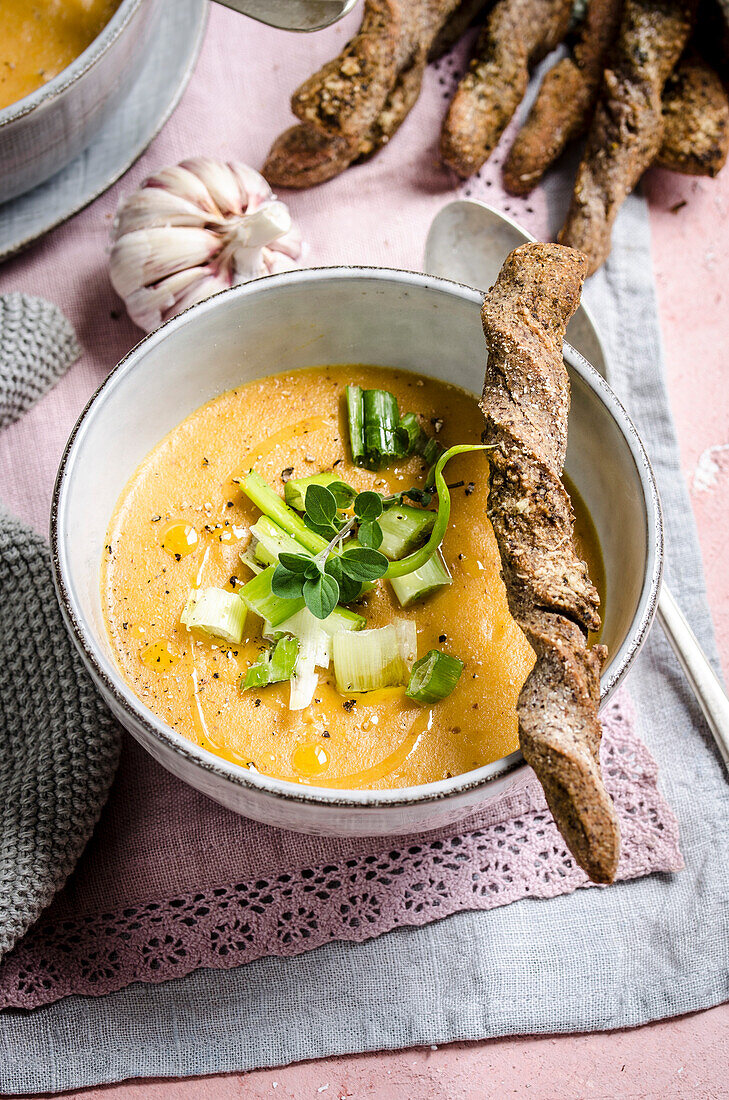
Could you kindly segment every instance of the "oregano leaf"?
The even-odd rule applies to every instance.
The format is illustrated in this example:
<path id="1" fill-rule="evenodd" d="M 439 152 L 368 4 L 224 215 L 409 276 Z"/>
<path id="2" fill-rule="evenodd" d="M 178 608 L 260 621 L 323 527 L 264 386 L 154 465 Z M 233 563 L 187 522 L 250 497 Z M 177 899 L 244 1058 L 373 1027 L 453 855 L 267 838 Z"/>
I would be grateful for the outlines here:
<path id="1" fill-rule="evenodd" d="M 333 524 L 323 525 L 312 521 L 306 513 L 302 518 L 307 528 L 329 541 L 337 532 L 337 527 Z"/>
<path id="2" fill-rule="evenodd" d="M 307 487 L 305 499 L 306 516 L 312 523 L 323 526 L 331 525 L 336 517 L 337 509 L 337 502 L 333 493 L 326 486 L 311 484 Z"/>
<path id="3" fill-rule="evenodd" d="M 343 570 L 341 557 L 337 556 L 333 556 L 326 562 L 325 571 L 337 581 L 339 588 L 339 602 L 347 604 L 356 599 L 361 593 L 361 583 L 348 576 Z"/>
<path id="4" fill-rule="evenodd" d="M 339 509 L 348 508 L 356 496 L 356 490 L 343 481 L 337 481 L 329 484 L 327 487 L 334 496 Z"/>
<path id="5" fill-rule="evenodd" d="M 383 534 L 379 524 L 375 521 L 365 521 L 360 524 L 357 537 L 361 545 L 367 547 L 377 550 L 383 541 Z"/>
<path id="6" fill-rule="evenodd" d="M 402 492 L 401 497 L 409 499 L 415 503 L 426 507 L 431 503 L 435 493 L 425 489 L 413 488 Z"/>
<path id="7" fill-rule="evenodd" d="M 271 590 L 275 595 L 285 599 L 293 599 L 301 597 L 303 584 L 306 583 L 303 575 L 299 573 L 294 573 L 285 568 L 282 564 L 278 564 L 271 579 Z"/>
<path id="8" fill-rule="evenodd" d="M 355 497 L 353 508 L 356 515 L 360 521 L 369 521 L 376 520 L 381 514 L 383 509 L 382 498 L 380 495 L 372 491 L 364 491 Z"/>
<path id="9" fill-rule="evenodd" d="M 293 554 L 286 552 L 279 553 L 279 563 L 289 571 L 295 573 L 305 574 L 313 562 L 312 558 L 306 555 L 301 554 Z"/>
<path id="10" fill-rule="evenodd" d="M 326 573 L 322 573 L 316 580 L 305 579 L 303 586 L 303 595 L 306 606 L 315 617 L 321 620 L 326 619 L 334 609 L 339 599 L 339 586 L 336 580 Z"/>
<path id="11" fill-rule="evenodd" d="M 387 570 L 389 563 L 387 558 L 377 550 L 365 547 L 355 547 L 344 552 L 341 558 L 343 571 L 350 577 L 361 582 L 373 581 L 383 576 Z"/>

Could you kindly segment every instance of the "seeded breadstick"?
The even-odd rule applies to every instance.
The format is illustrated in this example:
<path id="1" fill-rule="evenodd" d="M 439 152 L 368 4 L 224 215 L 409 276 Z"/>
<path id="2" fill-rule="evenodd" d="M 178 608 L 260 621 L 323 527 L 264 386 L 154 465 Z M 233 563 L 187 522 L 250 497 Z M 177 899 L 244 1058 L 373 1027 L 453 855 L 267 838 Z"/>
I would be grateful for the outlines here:
<path id="1" fill-rule="evenodd" d="M 276 140 L 262 171 L 274 186 L 301 188 L 324 182 L 338 174 L 354 161 L 371 156 L 392 137 L 417 100 L 429 50 L 440 29 L 458 5 L 459 0 L 388 0 L 388 4 L 366 0 L 362 27 L 340 55 L 311 78 L 294 95 L 291 105 L 303 124 L 289 129 Z"/>
<path id="2" fill-rule="evenodd" d="M 302 123 L 284 132 L 273 145 L 263 168 L 264 177 L 274 186 L 301 189 L 324 182 L 338 175 L 352 163 L 369 159 L 392 137 L 419 96 L 425 62 L 422 58 L 418 63 L 401 73 L 376 122 L 357 147 L 353 147 L 345 139 L 321 133 Z"/>
<path id="3" fill-rule="evenodd" d="M 606 651 L 602 646 L 588 647 L 588 631 L 600 629 L 599 598 L 575 546 L 571 503 L 561 479 L 566 451 L 570 400 L 569 381 L 561 354 L 566 324 L 576 309 L 587 267 L 584 255 L 560 246 L 534 243 L 521 246 L 507 257 L 494 287 L 486 294 L 481 316 L 489 354 L 481 407 L 486 421 L 485 440 L 496 447 L 489 452 L 491 477 L 488 512 L 498 543 L 510 612 L 536 653 L 536 662 L 524 685 L 517 704 L 521 750 L 543 786 L 553 817 L 579 865 L 598 883 L 613 881 L 621 848 L 619 826 L 611 798 L 605 790 L 600 769 L 599 679 Z"/>
<path id="4" fill-rule="evenodd" d="M 459 5 L 441 29 L 430 50 L 428 58 L 429 62 L 437 60 L 445 54 L 453 47 L 484 8 L 493 6 L 493 0 L 461 0 Z"/>
<path id="5" fill-rule="evenodd" d="M 325 134 L 307 125 L 297 124 L 279 135 L 272 146 L 262 170 L 265 179 L 274 187 L 301 189 L 323 183 L 345 170 L 357 154 L 357 150 L 343 138 Z"/>
<path id="6" fill-rule="evenodd" d="M 389 141 L 411 110 L 419 96 L 427 60 L 423 52 L 419 51 L 415 58 L 399 74 L 395 84 L 387 99 L 383 108 L 370 130 L 358 147 L 357 162 L 368 159 Z"/>
<path id="7" fill-rule="evenodd" d="M 654 164 L 680 173 L 715 177 L 725 164 L 729 150 L 729 99 L 727 92 L 715 70 L 697 54 L 691 53 L 683 58 L 667 82 L 662 99 L 664 130 L 662 145 Z"/>
<path id="8" fill-rule="evenodd" d="M 609 253 L 612 226 L 621 204 L 659 152 L 662 144 L 664 127 L 661 98 L 665 84 L 684 50 L 693 25 L 696 0 L 626 0 L 621 25 L 610 68 L 605 71 L 601 94 L 590 129 L 584 155 L 579 168 L 567 221 L 559 237 L 561 242 L 578 249 L 587 255 L 591 273 L 601 265 Z"/>
<path id="9" fill-rule="evenodd" d="M 351 142 L 358 142 L 374 123 L 395 81 L 398 68 L 403 62 L 401 45 L 404 38 L 403 0 L 365 0 L 362 26 L 340 54 L 311 77 L 294 93 L 291 103 L 294 114 L 304 123 L 325 134 L 331 134 Z"/>
<path id="10" fill-rule="evenodd" d="M 529 67 L 557 46 L 566 33 L 571 13 L 571 0 L 498 0 L 479 39 L 468 71 L 460 83 L 445 119 L 441 137 L 441 155 L 444 162 L 464 178 L 476 172 L 489 157 L 524 95 L 529 80 Z"/>
<path id="11" fill-rule="evenodd" d="M 506 189 L 514 194 L 523 195 L 532 190 L 549 166 L 556 161 L 568 143 L 585 132 L 589 126 L 600 89 L 607 53 L 617 33 L 623 0 L 590 0 L 585 18 L 578 30 L 578 37 L 572 56 L 561 60 L 545 75 L 536 100 L 524 125 L 517 136 L 504 165 L 503 175 Z"/>

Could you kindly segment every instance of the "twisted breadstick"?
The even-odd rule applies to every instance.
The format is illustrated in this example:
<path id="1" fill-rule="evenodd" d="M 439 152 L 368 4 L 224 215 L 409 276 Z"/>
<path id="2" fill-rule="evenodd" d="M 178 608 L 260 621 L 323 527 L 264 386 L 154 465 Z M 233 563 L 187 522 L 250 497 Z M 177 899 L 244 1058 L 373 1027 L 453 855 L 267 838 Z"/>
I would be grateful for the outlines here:
<path id="1" fill-rule="evenodd" d="M 715 177 L 726 162 L 729 151 L 729 97 L 716 71 L 698 54 L 690 53 L 680 61 L 665 87 L 662 102 L 664 129 L 662 146 L 654 162 L 655 165 L 685 174 Z"/>
<path id="2" fill-rule="evenodd" d="M 302 121 L 279 136 L 270 150 L 263 172 L 273 186 L 303 188 L 331 179 L 357 160 L 366 159 L 387 143 L 407 116 L 419 95 L 428 54 L 442 28 L 459 5 L 459 0 L 365 0 L 362 27 L 340 54 L 305 82 L 292 96 L 292 110 Z"/>
<path id="3" fill-rule="evenodd" d="M 621 25 L 610 67 L 605 71 L 601 96 L 591 125 L 583 158 L 579 167 L 567 220 L 560 234 L 560 241 L 585 253 L 593 273 L 609 255 L 612 225 L 623 201 L 655 158 L 662 146 L 664 127 L 661 97 L 666 83 L 683 51 L 692 29 L 697 0 L 625 0 Z"/>
<path id="4" fill-rule="evenodd" d="M 534 188 L 546 170 L 561 154 L 568 143 L 585 132 L 589 125 L 601 85 L 606 56 L 616 34 L 620 20 L 622 0 L 590 0 L 585 18 L 580 27 L 572 56 L 562 59 L 546 73 L 528 117 L 515 139 L 504 165 L 503 173 L 506 189 L 515 194 L 525 195 Z"/>
<path id="5" fill-rule="evenodd" d="M 536 243 L 522 246 L 507 257 L 494 287 L 486 294 L 481 316 L 489 353 L 481 408 L 486 419 L 485 441 L 497 445 L 490 454 L 491 474 L 489 516 L 498 542 L 510 611 L 535 651 L 537 660 L 521 692 L 517 706 L 522 753 L 541 781 L 551 812 L 577 862 L 595 882 L 612 882 L 619 858 L 620 836 L 615 810 L 602 782 L 599 758 L 601 728 L 598 716 L 600 672 L 606 652 L 603 646 L 587 647 L 587 631 L 600 629 L 599 598 L 574 544 L 572 506 L 561 479 L 566 450 L 570 395 L 562 348 L 566 325 L 578 305 L 587 265 L 584 255 L 562 246 Z"/>
<path id="6" fill-rule="evenodd" d="M 407 20 L 402 0 L 366 0 L 360 29 L 339 55 L 314 74 L 293 94 L 291 104 L 294 114 L 303 122 L 322 132 L 356 142 L 366 133 L 374 122 L 395 80 L 398 69 L 405 59 L 409 43 Z"/>
<path id="7" fill-rule="evenodd" d="M 568 26 L 572 5 L 570 0 L 498 0 L 480 36 L 468 71 L 461 81 L 445 118 L 441 136 L 441 155 L 444 162 L 462 177 L 468 177 L 477 171 L 489 157 L 524 95 L 529 80 L 529 67 L 553 49 L 563 38 Z"/>

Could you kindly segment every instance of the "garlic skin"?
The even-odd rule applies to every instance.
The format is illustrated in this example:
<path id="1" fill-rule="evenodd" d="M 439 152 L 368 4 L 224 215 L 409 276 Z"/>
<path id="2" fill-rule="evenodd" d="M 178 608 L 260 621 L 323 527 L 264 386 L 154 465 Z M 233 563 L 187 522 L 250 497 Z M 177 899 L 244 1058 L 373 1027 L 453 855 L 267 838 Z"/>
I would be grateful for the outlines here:
<path id="1" fill-rule="evenodd" d="M 124 299 L 130 318 L 147 333 L 189 306 L 235 284 L 296 267 L 304 252 L 301 237 L 285 204 L 277 200 L 265 179 L 254 169 L 238 161 L 223 162 L 200 156 L 163 169 L 150 176 L 138 190 L 121 201 L 113 223 L 109 273 L 115 290 Z"/>

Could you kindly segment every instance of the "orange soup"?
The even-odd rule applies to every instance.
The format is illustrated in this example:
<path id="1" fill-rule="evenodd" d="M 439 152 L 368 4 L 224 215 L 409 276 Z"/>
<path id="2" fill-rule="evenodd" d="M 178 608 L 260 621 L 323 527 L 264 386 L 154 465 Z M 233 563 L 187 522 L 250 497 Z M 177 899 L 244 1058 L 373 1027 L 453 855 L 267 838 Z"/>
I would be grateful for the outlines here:
<path id="1" fill-rule="evenodd" d="M 358 492 L 368 490 L 386 496 L 424 483 L 428 468 L 420 453 L 392 461 L 373 471 L 352 463 L 344 395 L 348 383 L 393 394 L 402 412 L 411 411 L 439 447 L 479 442 L 484 423 L 474 397 L 458 388 L 403 372 L 364 366 L 318 367 L 266 378 L 221 395 L 189 416 L 148 455 L 124 490 L 110 524 L 102 567 L 102 596 L 109 636 L 120 671 L 143 703 L 184 737 L 241 766 L 300 783 L 343 788 L 392 788 L 433 781 L 468 771 L 508 754 L 517 747 L 516 699 L 534 660 L 533 652 L 509 614 L 496 543 L 487 515 L 488 459 L 483 450 L 454 457 L 445 468 L 452 507 L 441 550 L 451 581 L 403 608 L 391 582 L 379 580 L 350 607 L 369 632 L 394 622 L 414 624 L 418 660 L 434 650 L 459 658 L 464 667 L 451 693 L 434 703 L 408 698 L 405 682 L 371 691 L 342 690 L 334 667 L 320 668 L 310 704 L 290 710 L 290 684 L 282 682 L 241 690 L 246 674 L 273 643 L 262 637 L 263 619 L 248 611 L 240 644 L 189 629 L 180 621 L 191 594 L 211 587 L 240 594 L 259 568 L 250 553 L 251 531 L 262 513 L 241 491 L 238 479 L 252 468 L 282 497 L 287 483 L 329 470 Z M 578 535 L 594 579 L 601 585 L 600 553 L 589 521 L 578 503 Z"/>
<path id="2" fill-rule="evenodd" d="M 33 92 L 62 71 L 91 44 L 108 22 L 119 5 L 120 0 L 2 0 L 0 52 L 0 109 L 7 107 Z"/>

